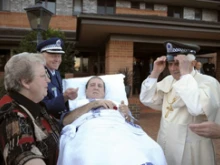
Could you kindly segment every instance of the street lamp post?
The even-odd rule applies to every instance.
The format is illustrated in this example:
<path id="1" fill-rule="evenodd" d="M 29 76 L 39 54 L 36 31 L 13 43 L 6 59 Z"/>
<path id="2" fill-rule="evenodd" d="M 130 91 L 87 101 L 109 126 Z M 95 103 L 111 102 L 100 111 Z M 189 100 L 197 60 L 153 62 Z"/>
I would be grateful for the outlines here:
<path id="1" fill-rule="evenodd" d="M 42 6 L 42 2 L 40 1 L 38 1 L 35 5 L 31 6 L 28 7 L 24 9 L 26 11 L 29 22 L 32 29 L 37 31 L 37 44 L 38 44 L 42 41 L 42 37 L 41 33 L 42 31 L 46 31 L 48 28 L 50 20 L 53 14 L 52 12 L 51 12 L 47 9 Z"/>

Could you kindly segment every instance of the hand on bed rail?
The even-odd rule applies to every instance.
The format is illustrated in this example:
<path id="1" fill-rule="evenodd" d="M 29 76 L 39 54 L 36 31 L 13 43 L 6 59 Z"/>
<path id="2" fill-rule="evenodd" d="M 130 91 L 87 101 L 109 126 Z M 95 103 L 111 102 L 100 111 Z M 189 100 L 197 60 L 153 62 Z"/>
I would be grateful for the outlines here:
<path id="1" fill-rule="evenodd" d="M 136 121 L 137 123 L 137 119 L 136 119 L 132 116 L 131 112 L 128 107 L 128 106 L 124 104 L 124 101 L 121 101 L 121 104 L 119 106 L 119 110 L 122 115 L 126 120 L 126 121 L 131 122 L 132 122 Z"/>

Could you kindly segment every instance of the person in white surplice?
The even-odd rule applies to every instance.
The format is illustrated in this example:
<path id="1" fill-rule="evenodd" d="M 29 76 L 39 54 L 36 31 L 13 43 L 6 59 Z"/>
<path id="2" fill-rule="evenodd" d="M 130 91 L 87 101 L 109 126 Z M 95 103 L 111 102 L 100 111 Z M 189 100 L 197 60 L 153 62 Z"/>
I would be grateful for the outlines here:
<path id="1" fill-rule="evenodd" d="M 190 124 L 202 123 L 207 120 L 210 121 L 215 121 L 220 107 L 220 85 L 214 78 L 200 74 L 193 69 L 195 62 L 195 54 L 201 48 L 197 45 L 185 44 L 173 41 L 166 41 L 164 44 L 167 51 L 167 56 L 158 57 L 154 62 L 154 67 L 149 77 L 143 81 L 140 96 L 140 100 L 143 104 L 156 110 L 161 110 L 162 114 L 160 123 L 160 127 L 157 140 L 164 151 L 168 165 L 215 165 L 215 155 L 211 139 L 197 135 L 189 127 Z M 166 60 L 168 63 L 168 68 L 171 75 L 167 76 L 161 82 L 156 82 L 160 74 L 166 67 Z"/>
<path id="2" fill-rule="evenodd" d="M 59 147 L 60 151 L 57 165 L 68 165 L 72 164 L 77 165 L 167 165 L 162 148 L 142 130 L 140 126 L 132 122 L 133 118 L 127 106 L 123 103 L 116 103 L 113 101 L 103 99 L 105 95 L 105 85 L 103 81 L 100 77 L 92 77 L 88 82 L 86 86 L 86 95 L 88 99 L 82 99 L 77 102 L 77 108 L 66 115 L 63 120 L 63 124 L 66 125 L 63 129 L 61 135 Z M 116 96 L 119 91 L 116 91 L 115 94 Z"/>

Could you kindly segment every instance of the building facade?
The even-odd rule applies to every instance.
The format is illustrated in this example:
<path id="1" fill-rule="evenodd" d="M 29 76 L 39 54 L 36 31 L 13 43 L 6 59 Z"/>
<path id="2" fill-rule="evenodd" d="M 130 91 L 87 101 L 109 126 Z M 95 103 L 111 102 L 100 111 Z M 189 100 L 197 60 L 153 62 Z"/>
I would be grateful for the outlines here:
<path id="1" fill-rule="evenodd" d="M 182 42 L 197 44 L 202 48 L 199 53 L 199 58 L 202 62 L 206 62 L 206 57 L 213 57 L 216 65 L 216 78 L 220 81 L 220 58 L 217 58 L 220 53 L 220 2 L 217 0 L 165 0 L 132 0 L 43 0 L 43 5 L 52 12 L 54 13 L 50 23 L 50 27 L 56 29 L 61 29 L 65 34 L 67 40 L 74 42 L 78 53 L 75 57 L 76 62 L 74 76 L 84 76 L 96 74 L 109 74 L 116 73 L 122 68 L 129 68 L 132 72 L 134 68 L 139 76 L 140 82 L 148 76 L 152 68 L 152 61 L 158 57 L 165 54 L 165 49 L 162 43 L 167 40 L 176 40 Z M 31 30 L 24 8 L 36 3 L 35 0 L 0 0 L 0 71 L 3 72 L 3 68 L 5 63 L 12 53 L 13 49 L 17 47 L 22 38 Z M 134 66 L 138 63 L 138 67 Z"/>

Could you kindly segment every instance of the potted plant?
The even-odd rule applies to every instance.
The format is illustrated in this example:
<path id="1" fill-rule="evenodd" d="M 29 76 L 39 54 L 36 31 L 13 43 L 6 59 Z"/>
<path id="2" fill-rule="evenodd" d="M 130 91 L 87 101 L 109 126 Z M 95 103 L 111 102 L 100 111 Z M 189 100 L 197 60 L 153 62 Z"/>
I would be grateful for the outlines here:
<path id="1" fill-rule="evenodd" d="M 131 90 L 131 86 L 133 75 L 132 71 L 130 71 L 128 67 L 124 67 L 126 68 L 120 68 L 118 71 L 118 73 L 124 74 L 125 76 L 124 80 L 126 95 L 127 93 L 127 97 L 129 97 Z"/>

